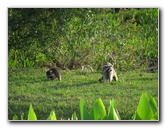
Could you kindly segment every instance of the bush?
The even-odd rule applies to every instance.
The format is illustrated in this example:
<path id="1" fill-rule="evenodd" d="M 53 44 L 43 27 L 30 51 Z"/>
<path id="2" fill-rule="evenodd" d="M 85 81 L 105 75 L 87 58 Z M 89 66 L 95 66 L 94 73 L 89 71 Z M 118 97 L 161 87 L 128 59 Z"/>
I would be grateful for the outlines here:
<path id="1" fill-rule="evenodd" d="M 8 12 L 9 32 L 8 37 L 9 43 L 9 68 L 14 67 L 37 67 L 44 63 L 49 62 L 56 58 L 60 62 L 71 69 L 78 68 L 80 63 L 84 65 L 90 64 L 96 69 L 100 69 L 104 62 L 109 61 L 115 65 L 118 70 L 133 70 L 139 68 L 147 70 L 151 69 L 157 70 L 158 66 L 158 43 L 158 8 L 122 9 L 96 9 L 92 8 L 84 9 L 29 9 L 9 8 Z"/>

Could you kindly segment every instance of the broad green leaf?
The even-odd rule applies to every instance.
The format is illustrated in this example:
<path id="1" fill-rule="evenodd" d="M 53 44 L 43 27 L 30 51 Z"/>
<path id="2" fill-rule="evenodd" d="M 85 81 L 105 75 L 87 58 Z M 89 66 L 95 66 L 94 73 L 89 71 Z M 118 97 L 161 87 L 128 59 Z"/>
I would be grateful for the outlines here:
<path id="1" fill-rule="evenodd" d="M 18 120 L 18 116 L 16 114 L 14 115 L 12 120 Z"/>
<path id="2" fill-rule="evenodd" d="M 76 117 L 76 113 L 75 111 L 72 115 L 72 120 L 78 120 L 77 115 Z"/>
<path id="3" fill-rule="evenodd" d="M 148 93 L 147 92 L 142 94 L 143 95 L 147 98 L 148 101 L 153 97 Z"/>
<path id="4" fill-rule="evenodd" d="M 144 93 L 141 97 L 139 104 L 137 108 L 136 114 L 134 115 L 134 119 L 139 120 L 158 120 L 158 108 L 155 100 L 150 94 L 146 93 Z M 149 114 L 145 113 L 142 112 L 142 115 L 141 112 L 141 101 L 142 103 L 143 104 L 143 101 L 145 101 L 144 103 L 148 108 L 146 108 L 146 109 L 150 108 L 149 109 Z M 143 109 L 143 105 L 142 106 L 142 110 Z M 145 106 L 144 108 L 145 110 Z"/>
<path id="5" fill-rule="evenodd" d="M 153 114 L 157 112 L 158 110 L 158 108 L 156 102 L 154 98 L 151 98 L 149 101 L 151 108 L 152 108 Z"/>
<path id="6" fill-rule="evenodd" d="M 30 104 L 30 106 L 28 114 L 28 120 L 37 120 L 37 118 L 32 106 L 32 104 Z"/>
<path id="7" fill-rule="evenodd" d="M 89 112 L 88 112 L 84 103 L 82 99 L 80 101 L 80 112 L 81 120 L 91 120 L 91 118 Z"/>
<path id="8" fill-rule="evenodd" d="M 48 116 L 47 120 L 56 120 L 56 116 L 54 111 L 52 110 L 50 113 L 49 118 Z"/>
<path id="9" fill-rule="evenodd" d="M 144 93 L 144 94 L 148 101 L 153 112 L 153 114 L 157 112 L 158 110 L 158 109 L 155 99 L 148 93 Z"/>
<path id="10" fill-rule="evenodd" d="M 151 120 L 158 120 L 158 112 L 156 112 L 153 116 Z"/>
<path id="11" fill-rule="evenodd" d="M 114 104 L 114 100 L 112 100 L 111 102 L 110 100 L 110 105 L 108 111 L 108 115 L 107 119 L 110 120 L 120 120 L 120 117 L 117 110 L 115 109 Z"/>
<path id="12" fill-rule="evenodd" d="M 154 98 L 151 98 L 149 101 L 151 107 L 153 112 L 153 115 L 152 120 L 158 120 L 158 108 L 156 102 Z"/>
<path id="13" fill-rule="evenodd" d="M 99 98 L 95 103 L 92 108 L 90 112 L 90 114 L 93 120 L 103 120 L 105 118 L 106 114 L 105 106 L 104 105 L 101 99 Z"/>
<path id="14" fill-rule="evenodd" d="M 148 100 L 149 99 L 149 95 L 145 94 L 142 94 L 142 95 L 139 102 L 136 112 L 136 116 L 135 119 L 138 120 L 151 120 L 152 116 L 153 116 L 153 112 L 151 108 L 150 104 Z"/>

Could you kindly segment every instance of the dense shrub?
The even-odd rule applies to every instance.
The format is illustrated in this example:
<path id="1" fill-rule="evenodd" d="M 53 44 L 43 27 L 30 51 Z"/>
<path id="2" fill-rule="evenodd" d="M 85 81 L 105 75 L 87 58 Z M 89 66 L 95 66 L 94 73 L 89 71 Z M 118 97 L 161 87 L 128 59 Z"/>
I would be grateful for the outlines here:
<path id="1" fill-rule="evenodd" d="M 109 61 L 115 65 L 118 70 L 131 70 L 139 68 L 152 71 L 157 70 L 158 66 L 158 8 L 145 8 L 135 9 L 131 8 L 113 9 L 105 8 L 101 9 L 89 8 L 74 8 L 70 9 L 66 8 L 46 9 L 10 8 L 8 10 L 8 46 L 9 68 L 14 67 L 20 68 L 23 67 L 31 67 L 40 66 L 47 62 L 52 62 L 52 60 L 56 58 L 62 64 L 71 69 L 78 68 L 80 64 L 90 64 L 96 69 L 100 69 L 102 64 Z"/>

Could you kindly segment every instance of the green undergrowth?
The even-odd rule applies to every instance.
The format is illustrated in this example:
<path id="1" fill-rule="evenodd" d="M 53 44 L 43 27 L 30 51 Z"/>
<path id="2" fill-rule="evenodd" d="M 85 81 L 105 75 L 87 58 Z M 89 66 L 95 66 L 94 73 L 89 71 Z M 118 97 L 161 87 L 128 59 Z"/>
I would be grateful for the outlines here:
<path id="1" fill-rule="evenodd" d="M 79 106 L 80 110 L 80 117 L 77 117 L 77 116 L 76 112 L 73 113 L 70 119 L 69 117 L 68 120 L 106 120 L 119 120 L 121 119 L 118 111 L 115 106 L 114 101 L 115 100 L 110 100 L 110 105 L 107 111 L 101 99 L 100 98 L 96 100 L 96 101 L 89 112 L 88 111 L 84 102 L 81 98 Z M 138 105 L 134 115 L 133 114 L 132 120 L 158 120 L 158 108 L 157 104 L 155 100 L 150 94 L 146 93 L 143 93 L 141 97 Z M 28 115 L 28 120 L 37 120 L 37 117 L 35 112 L 32 106 L 32 104 L 31 103 L 29 108 Z M 57 118 L 54 110 L 53 109 L 50 113 L 49 118 L 48 116 L 47 120 L 57 120 Z M 18 120 L 18 116 L 16 114 L 13 116 L 13 120 Z M 21 114 L 21 120 L 25 120 L 23 117 Z M 63 118 L 60 119 L 63 120 Z"/>

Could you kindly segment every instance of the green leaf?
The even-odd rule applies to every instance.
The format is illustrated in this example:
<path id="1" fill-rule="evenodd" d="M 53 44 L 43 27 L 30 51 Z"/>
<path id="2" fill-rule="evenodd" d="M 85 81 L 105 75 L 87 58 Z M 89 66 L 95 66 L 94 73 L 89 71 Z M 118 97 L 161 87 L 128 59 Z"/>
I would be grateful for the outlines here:
<path id="1" fill-rule="evenodd" d="M 103 120 L 105 118 L 106 114 L 105 106 L 104 105 L 101 99 L 99 98 L 95 103 L 92 108 L 90 112 L 90 114 L 93 120 Z"/>
<path id="2" fill-rule="evenodd" d="M 151 120 L 158 120 L 158 112 L 156 112 L 153 116 Z"/>
<path id="3" fill-rule="evenodd" d="M 37 118 L 32 106 L 32 104 L 30 104 L 28 115 L 28 120 L 37 120 Z"/>
<path id="4" fill-rule="evenodd" d="M 112 100 L 111 102 L 110 100 L 110 105 L 108 111 L 108 115 L 107 119 L 110 120 L 120 120 L 120 117 L 117 110 L 115 109 L 114 104 L 114 100 Z"/>
<path id="5" fill-rule="evenodd" d="M 150 96 L 146 93 L 144 94 L 142 94 L 142 95 L 139 102 L 136 112 L 136 114 L 135 119 L 138 120 L 151 120 L 152 116 L 153 116 L 153 112 L 149 102 L 148 99 L 150 99 Z"/>
<path id="6" fill-rule="evenodd" d="M 148 93 L 147 92 L 142 94 L 143 95 L 147 98 L 148 101 L 153 97 Z"/>
<path id="7" fill-rule="evenodd" d="M 156 102 L 154 98 L 151 98 L 149 101 L 151 108 L 152 108 L 153 114 L 157 112 L 158 110 L 158 108 Z"/>
<path id="8" fill-rule="evenodd" d="M 91 118 L 89 112 L 88 112 L 84 103 L 82 99 L 80 101 L 80 112 L 81 120 L 91 120 Z"/>
<path id="9" fill-rule="evenodd" d="M 21 120 L 25 120 L 22 118 L 24 117 L 24 113 L 22 113 L 21 116 Z"/>
<path id="10" fill-rule="evenodd" d="M 18 116 L 16 114 L 14 115 L 12 120 L 18 120 Z"/>
<path id="11" fill-rule="evenodd" d="M 54 111 L 52 110 L 50 113 L 49 118 L 48 116 L 47 120 L 56 120 L 56 116 Z"/>
<path id="12" fill-rule="evenodd" d="M 76 117 L 76 113 L 75 111 L 72 115 L 72 120 L 78 120 L 77 115 Z"/>

